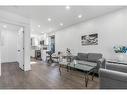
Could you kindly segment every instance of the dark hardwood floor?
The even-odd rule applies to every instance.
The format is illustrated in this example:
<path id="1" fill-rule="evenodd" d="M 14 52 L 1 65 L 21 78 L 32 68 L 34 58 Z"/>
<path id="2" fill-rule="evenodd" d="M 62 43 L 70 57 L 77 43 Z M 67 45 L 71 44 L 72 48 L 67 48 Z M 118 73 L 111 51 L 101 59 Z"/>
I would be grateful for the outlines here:
<path id="1" fill-rule="evenodd" d="M 17 63 L 6 63 L 2 64 L 2 76 L 0 78 L 0 89 L 97 89 L 99 88 L 99 79 L 96 77 L 95 76 L 93 82 L 90 78 L 87 88 L 85 86 L 85 82 L 84 77 L 82 72 L 74 70 L 73 72 L 73 70 L 70 72 L 66 72 L 66 70 L 64 67 L 62 70 L 62 75 L 60 76 L 58 67 L 55 63 L 50 65 L 46 64 L 47 63 L 42 63 L 40 61 L 36 62 L 32 62 L 35 63 L 31 65 L 32 69 L 31 71 L 24 72 L 19 68 Z M 91 76 L 90 77 L 91 79 Z"/>

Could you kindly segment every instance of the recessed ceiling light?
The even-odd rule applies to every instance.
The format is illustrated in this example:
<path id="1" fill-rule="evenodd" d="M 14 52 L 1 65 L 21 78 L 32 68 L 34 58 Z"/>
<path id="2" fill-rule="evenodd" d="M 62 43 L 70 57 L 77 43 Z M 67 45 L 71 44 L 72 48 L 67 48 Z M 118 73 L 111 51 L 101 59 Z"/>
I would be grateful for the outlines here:
<path id="1" fill-rule="evenodd" d="M 31 29 L 31 31 L 34 31 L 34 29 Z"/>
<path id="2" fill-rule="evenodd" d="M 40 25 L 37 26 L 40 28 Z"/>
<path id="3" fill-rule="evenodd" d="M 50 23 L 52 19 L 50 18 L 48 18 L 48 20 Z"/>
<path id="4" fill-rule="evenodd" d="M 45 32 L 40 32 L 43 34 Z"/>
<path id="5" fill-rule="evenodd" d="M 79 13 L 78 18 L 82 18 L 82 14 L 80 14 Z"/>
<path id="6" fill-rule="evenodd" d="M 63 23 L 60 23 L 60 26 L 63 26 Z"/>
<path id="7" fill-rule="evenodd" d="M 3 25 L 3 28 L 7 28 L 7 25 Z"/>
<path id="8" fill-rule="evenodd" d="M 70 6 L 66 6 L 66 8 L 65 6 L 66 10 L 70 10 Z"/>

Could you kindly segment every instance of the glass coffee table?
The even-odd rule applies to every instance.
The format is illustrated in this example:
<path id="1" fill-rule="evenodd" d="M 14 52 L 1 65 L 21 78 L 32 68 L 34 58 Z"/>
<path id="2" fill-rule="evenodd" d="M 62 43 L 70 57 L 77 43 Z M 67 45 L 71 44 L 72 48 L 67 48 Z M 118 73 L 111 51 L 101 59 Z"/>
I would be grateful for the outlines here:
<path id="1" fill-rule="evenodd" d="M 85 76 L 85 85 L 87 87 L 88 81 L 89 81 L 89 75 L 90 75 L 90 73 L 92 73 L 92 81 L 94 77 L 94 74 L 95 74 L 95 70 L 97 70 L 97 65 L 94 66 L 91 66 L 92 65 L 86 64 L 84 60 L 84 63 L 83 62 L 72 62 L 68 64 L 68 69 L 71 70 L 71 68 L 78 69 L 78 70 L 82 70 L 84 72 L 84 76 Z M 69 68 L 70 68 L 70 69 Z"/>

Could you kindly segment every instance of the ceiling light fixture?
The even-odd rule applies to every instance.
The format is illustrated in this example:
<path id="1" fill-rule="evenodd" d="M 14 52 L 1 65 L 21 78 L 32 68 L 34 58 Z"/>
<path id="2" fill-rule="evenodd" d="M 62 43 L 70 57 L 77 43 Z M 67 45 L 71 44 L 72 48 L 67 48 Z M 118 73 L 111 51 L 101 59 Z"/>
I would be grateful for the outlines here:
<path id="1" fill-rule="evenodd" d="M 79 13 L 78 18 L 82 18 L 82 14 L 80 14 Z"/>
<path id="2" fill-rule="evenodd" d="M 66 10 L 70 10 L 70 6 L 66 6 L 66 8 L 65 6 Z"/>
<path id="3" fill-rule="evenodd" d="M 7 28 L 7 25 L 3 25 L 3 28 Z"/>
<path id="4" fill-rule="evenodd" d="M 52 19 L 50 18 L 48 18 L 48 20 L 50 23 Z"/>
<path id="5" fill-rule="evenodd" d="M 63 23 L 60 23 L 60 26 L 63 26 Z"/>
<path id="6" fill-rule="evenodd" d="M 40 25 L 37 26 L 40 28 Z"/>
<path id="7" fill-rule="evenodd" d="M 31 31 L 34 31 L 34 29 L 31 29 Z"/>

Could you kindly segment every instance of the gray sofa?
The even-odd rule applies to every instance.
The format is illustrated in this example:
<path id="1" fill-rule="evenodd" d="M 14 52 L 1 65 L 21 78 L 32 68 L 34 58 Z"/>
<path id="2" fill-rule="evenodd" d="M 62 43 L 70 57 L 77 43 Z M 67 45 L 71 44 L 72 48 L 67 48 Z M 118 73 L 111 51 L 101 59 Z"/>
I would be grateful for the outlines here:
<path id="1" fill-rule="evenodd" d="M 100 53 L 78 53 L 77 56 L 74 57 L 74 61 L 75 59 L 76 61 L 84 64 L 88 64 L 92 66 L 97 66 L 97 70 L 96 72 L 97 74 L 100 67 L 100 65 L 98 64 L 100 64 L 98 60 L 102 58 L 102 54 Z"/>
<path id="2" fill-rule="evenodd" d="M 103 67 L 99 69 L 99 74 L 100 84 L 100 88 L 103 89 L 127 89 L 127 65 L 117 64 L 112 63 L 108 63 L 104 62 L 106 63 L 101 66 Z"/>

